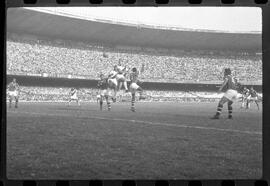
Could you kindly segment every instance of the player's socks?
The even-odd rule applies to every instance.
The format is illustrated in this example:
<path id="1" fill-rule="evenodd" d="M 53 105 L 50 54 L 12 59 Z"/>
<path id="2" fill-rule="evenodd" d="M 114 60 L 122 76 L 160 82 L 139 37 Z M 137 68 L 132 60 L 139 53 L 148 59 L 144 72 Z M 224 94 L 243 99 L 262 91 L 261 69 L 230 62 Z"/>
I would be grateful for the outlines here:
<path id="1" fill-rule="evenodd" d="M 15 108 L 18 108 L 18 100 L 16 100 L 15 103 Z"/>
<path id="2" fill-rule="evenodd" d="M 131 107 L 131 111 L 135 112 L 135 94 L 132 94 Z"/>
<path id="3" fill-rule="evenodd" d="M 250 102 L 248 100 L 246 107 L 246 109 L 249 109 L 250 107 Z"/>
<path id="4" fill-rule="evenodd" d="M 223 105 L 219 103 L 217 109 L 216 114 L 218 117 L 221 113 L 223 106 Z"/>
<path id="5" fill-rule="evenodd" d="M 231 119 L 232 119 L 232 110 L 233 110 L 232 106 L 233 102 L 231 101 L 229 101 L 228 104 L 228 118 Z"/>
<path id="6" fill-rule="evenodd" d="M 109 100 L 108 96 L 106 96 L 106 100 L 108 109 L 110 112 L 111 108 L 111 104 Z"/>
<path id="7" fill-rule="evenodd" d="M 223 106 L 223 105 L 219 103 L 217 109 L 216 114 L 210 119 L 219 119 Z"/>
<path id="8" fill-rule="evenodd" d="M 101 99 L 100 102 L 100 110 L 102 110 L 103 101 Z"/>
<path id="9" fill-rule="evenodd" d="M 111 108 L 111 105 L 109 101 L 107 103 L 108 109 L 110 112 Z"/>

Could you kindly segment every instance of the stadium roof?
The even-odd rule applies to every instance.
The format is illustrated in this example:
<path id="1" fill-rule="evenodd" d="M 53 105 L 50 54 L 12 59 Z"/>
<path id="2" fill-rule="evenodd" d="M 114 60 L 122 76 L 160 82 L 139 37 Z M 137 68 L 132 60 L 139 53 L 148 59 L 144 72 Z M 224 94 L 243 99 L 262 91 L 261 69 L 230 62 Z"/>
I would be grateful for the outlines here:
<path id="1" fill-rule="evenodd" d="M 55 38 L 69 39 L 118 45 L 125 45 L 149 47 L 156 47 L 182 49 L 218 50 L 251 51 L 261 52 L 262 42 L 261 33 L 224 33 L 211 30 L 198 30 L 165 28 L 165 27 L 146 25 L 139 25 L 130 23 L 116 22 L 107 20 L 89 19 L 83 19 L 73 16 L 61 14 L 54 14 L 22 8 L 14 8 L 8 9 L 7 16 L 7 32 L 19 32 L 37 35 L 42 35 Z"/>

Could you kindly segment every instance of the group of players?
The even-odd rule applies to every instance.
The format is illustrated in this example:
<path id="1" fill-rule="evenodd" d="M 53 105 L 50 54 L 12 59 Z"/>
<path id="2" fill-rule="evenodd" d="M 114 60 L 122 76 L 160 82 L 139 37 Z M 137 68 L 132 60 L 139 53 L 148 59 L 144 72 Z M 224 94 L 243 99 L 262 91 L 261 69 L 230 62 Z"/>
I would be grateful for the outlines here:
<path id="1" fill-rule="evenodd" d="M 143 89 L 137 84 L 141 82 L 138 80 L 139 74 L 143 73 L 144 69 L 144 63 L 139 71 L 136 67 L 132 67 L 131 71 L 126 67 L 122 66 L 121 61 L 119 61 L 118 65 L 115 65 L 112 71 L 106 76 L 102 72 L 100 75 L 100 79 L 97 86 L 99 90 L 98 96 L 98 101 L 101 111 L 103 108 L 103 102 L 106 101 L 108 110 L 111 110 L 111 105 L 110 98 L 113 102 L 117 102 L 116 101 L 117 94 L 121 89 L 123 85 L 126 93 L 131 93 L 131 111 L 135 112 L 135 95 L 137 91 L 140 95 L 139 100 L 146 98 L 142 95 Z M 251 86 L 250 90 L 246 87 L 244 87 L 238 82 L 236 78 L 232 76 L 231 68 L 226 68 L 224 71 L 224 81 L 220 87 L 219 92 L 224 92 L 223 96 L 219 101 L 216 113 L 211 119 L 219 119 L 224 104 L 227 103 L 228 105 L 228 118 L 232 120 L 232 106 L 233 102 L 239 98 L 238 93 L 242 93 L 241 102 L 241 108 L 250 108 L 250 103 L 255 102 L 259 111 L 259 97 L 256 91 Z M 8 85 L 9 107 L 11 109 L 12 100 L 15 99 L 15 108 L 18 108 L 19 93 L 22 92 L 20 89 L 18 84 L 14 78 L 13 81 Z M 71 101 L 76 101 L 79 106 L 80 104 L 79 99 L 77 94 L 79 89 L 72 88 L 70 92 L 70 98 L 67 105 L 70 105 Z M 130 84 L 128 89 L 127 80 L 130 79 Z"/>
<path id="2" fill-rule="evenodd" d="M 218 91 L 220 94 L 220 92 L 224 92 L 223 96 L 220 100 L 218 104 L 217 110 L 215 114 L 212 118 L 213 119 L 219 119 L 223 108 L 223 106 L 226 102 L 228 105 L 228 118 L 232 120 L 232 112 L 233 110 L 232 103 L 238 99 L 238 93 L 242 93 L 242 109 L 245 104 L 246 104 L 246 108 L 250 108 L 250 104 L 253 100 L 256 104 L 258 109 L 259 109 L 258 98 L 259 97 L 257 93 L 253 88 L 252 86 L 250 90 L 249 90 L 241 85 L 236 78 L 232 76 L 232 73 L 230 68 L 226 68 L 224 71 L 224 76 L 223 78 L 224 80 Z"/>
<path id="3" fill-rule="evenodd" d="M 242 95 L 241 99 L 242 105 L 241 103 L 241 108 L 244 108 L 249 109 L 250 107 L 250 103 L 252 102 L 256 102 L 254 103 L 258 106 L 257 107 L 259 111 L 259 96 L 255 89 L 252 86 L 249 90 L 247 87 L 244 87 L 242 91 Z"/>
<path id="4" fill-rule="evenodd" d="M 138 78 L 140 73 L 143 73 L 144 69 L 144 64 L 142 65 L 141 70 L 139 70 L 135 67 L 132 68 L 130 72 L 126 65 L 125 68 L 122 64 L 120 59 L 118 65 L 115 65 L 112 71 L 111 70 L 107 76 L 102 73 L 100 75 L 100 79 L 98 82 L 97 88 L 99 89 L 99 93 L 97 93 L 97 99 L 99 103 L 101 111 L 103 108 L 103 102 L 106 101 L 108 110 L 111 110 L 111 104 L 110 100 L 111 98 L 113 102 L 116 102 L 117 93 L 121 90 L 122 87 L 124 87 L 126 93 L 130 92 L 131 94 L 131 111 L 135 112 L 135 95 L 137 91 L 140 94 L 139 99 L 144 99 L 143 93 L 143 89 L 137 84 L 140 83 L 140 82 Z M 70 96 L 69 103 L 70 104 L 72 100 L 75 100 L 79 106 L 79 100 L 77 94 L 77 89 L 73 88 L 70 92 Z M 130 83 L 129 88 L 127 82 L 127 81 L 129 77 Z"/>

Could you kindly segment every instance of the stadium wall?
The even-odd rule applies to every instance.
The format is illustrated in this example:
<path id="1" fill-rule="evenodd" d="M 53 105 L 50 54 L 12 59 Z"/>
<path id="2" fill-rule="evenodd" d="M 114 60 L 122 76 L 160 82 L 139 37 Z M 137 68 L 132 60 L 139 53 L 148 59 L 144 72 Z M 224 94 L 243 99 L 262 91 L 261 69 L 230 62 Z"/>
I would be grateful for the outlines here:
<path id="1" fill-rule="evenodd" d="M 27 86 L 50 87 L 66 87 L 87 88 L 96 88 L 97 84 L 97 80 L 76 79 L 60 78 L 45 77 L 33 76 L 7 75 L 7 83 L 11 82 L 13 78 L 16 78 L 19 85 L 23 86 Z M 215 92 L 218 90 L 219 84 L 210 84 L 188 83 L 170 83 L 150 82 L 145 82 L 141 84 L 141 87 L 146 90 L 155 90 L 178 91 L 200 91 Z M 252 85 L 257 92 L 262 92 L 262 86 L 260 85 Z M 247 85 L 247 87 L 251 86 L 251 85 Z"/>

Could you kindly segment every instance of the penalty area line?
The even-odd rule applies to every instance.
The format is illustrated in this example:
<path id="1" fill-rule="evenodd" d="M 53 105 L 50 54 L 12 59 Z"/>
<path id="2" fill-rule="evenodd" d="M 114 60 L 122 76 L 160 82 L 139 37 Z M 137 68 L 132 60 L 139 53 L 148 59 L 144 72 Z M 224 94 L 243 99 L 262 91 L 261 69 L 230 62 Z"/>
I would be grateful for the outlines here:
<path id="1" fill-rule="evenodd" d="M 233 129 L 226 129 L 211 127 L 193 126 L 186 125 L 180 124 L 164 123 L 147 121 L 137 120 L 133 120 L 117 118 L 111 118 L 92 116 L 77 116 L 78 119 L 95 119 L 99 120 L 118 121 L 134 123 L 138 123 L 147 125 L 160 126 L 164 126 L 180 128 L 200 129 L 203 130 L 212 130 L 224 132 L 230 132 L 246 134 L 255 135 L 262 135 L 262 132 L 250 131 L 245 131 Z M 8 111 L 8 113 L 16 113 L 33 115 L 50 116 L 67 116 L 65 117 L 71 116 L 71 115 L 59 113 L 59 114 L 52 113 L 48 113 L 30 112 L 24 112 Z"/>

